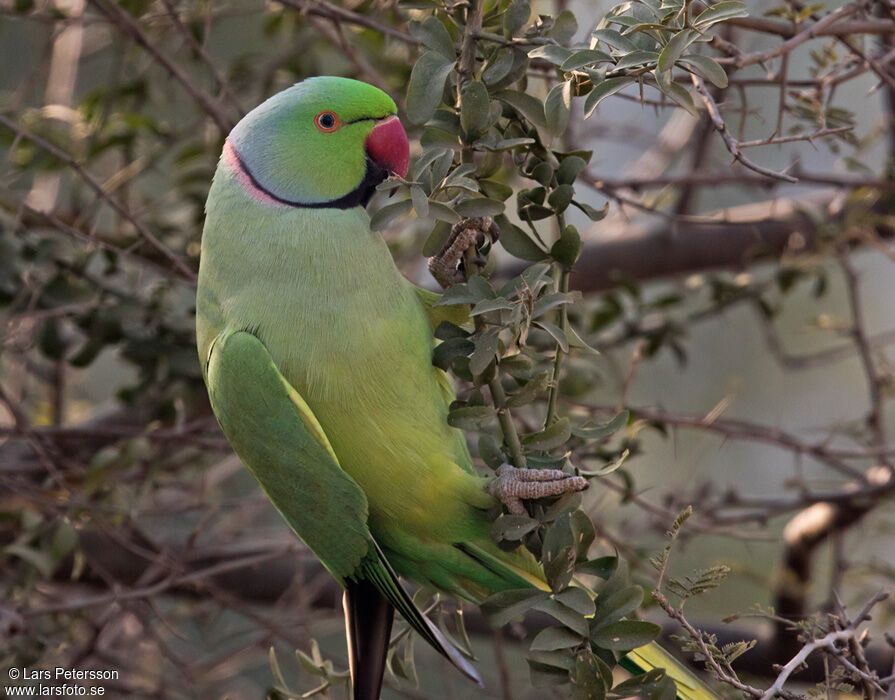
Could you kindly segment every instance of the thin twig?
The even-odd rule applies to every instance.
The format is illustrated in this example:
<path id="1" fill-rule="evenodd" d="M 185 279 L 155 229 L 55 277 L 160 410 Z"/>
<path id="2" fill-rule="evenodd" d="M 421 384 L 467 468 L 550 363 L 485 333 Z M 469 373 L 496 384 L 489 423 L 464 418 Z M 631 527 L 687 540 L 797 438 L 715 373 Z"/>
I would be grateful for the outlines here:
<path id="1" fill-rule="evenodd" d="M 234 125 L 233 120 L 223 114 L 214 100 L 201 90 L 183 70 L 151 42 L 138 23 L 131 15 L 117 5 L 104 0 L 89 0 L 94 6 L 125 34 L 130 36 L 134 41 L 145 49 L 161 67 L 165 69 L 190 95 L 212 119 L 222 133 L 227 135 Z"/>
<path id="2" fill-rule="evenodd" d="M 740 143 L 730 132 L 720 113 L 719 109 L 714 99 L 708 91 L 702 78 L 694 73 L 691 73 L 691 79 L 705 105 L 711 120 L 716 130 L 721 136 L 728 150 L 735 159 L 740 162 L 743 166 L 767 177 L 793 183 L 798 182 L 798 179 L 788 174 L 771 170 L 758 165 L 742 155 Z"/>
<path id="3" fill-rule="evenodd" d="M 114 211 L 133 225 L 138 233 L 174 264 L 184 277 L 191 281 L 195 281 L 197 275 L 182 260 L 152 233 L 125 207 L 116 199 L 107 193 L 99 182 L 91 175 L 73 158 L 59 148 L 40 137 L 32 133 L 4 115 L 0 113 L 0 123 L 21 137 L 29 141 L 65 164 L 83 180 L 100 198 L 107 202 Z"/>

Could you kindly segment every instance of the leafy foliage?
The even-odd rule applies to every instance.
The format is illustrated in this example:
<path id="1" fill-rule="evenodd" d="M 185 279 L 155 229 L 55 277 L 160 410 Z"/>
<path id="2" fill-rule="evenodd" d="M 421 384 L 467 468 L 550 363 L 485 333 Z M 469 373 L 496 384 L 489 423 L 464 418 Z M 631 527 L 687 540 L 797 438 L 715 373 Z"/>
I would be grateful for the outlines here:
<path id="1" fill-rule="evenodd" d="M 527 0 L 484 3 L 480 16 L 466 6 L 436 8 L 410 28 L 424 49 L 413 68 L 406 92 L 409 119 L 423 125 L 422 150 L 406 181 L 396 177 L 379 186 L 396 200 L 374 214 L 374 225 L 380 229 L 411 210 L 420 218 L 435 221 L 423 250 L 430 255 L 443 248 L 452 223 L 468 217 L 492 216 L 500 227 L 500 245 L 511 255 L 534 264 L 509 281 L 491 281 L 485 271 L 447 289 L 438 305 L 469 304 L 476 328 L 473 332 L 444 322 L 435 334 L 441 341 L 433 362 L 468 384 L 470 389 L 450 407 L 449 424 L 479 435 L 479 455 L 492 470 L 507 462 L 520 466 L 561 469 L 590 476 L 604 476 L 619 468 L 628 452 L 623 447 L 596 471 L 576 470 L 569 456 L 588 453 L 626 425 L 627 413 L 599 426 L 557 413 L 564 356 L 594 352 L 569 321 L 569 309 L 580 297 L 569 291 L 569 277 L 581 250 L 580 234 L 565 218 L 572 207 L 594 222 L 606 216 L 608 205 L 598 210 L 576 195 L 576 182 L 593 153 L 562 149 L 575 98 L 583 98 L 585 116 L 590 116 L 604 99 L 632 84 L 656 89 L 687 110 L 695 111 L 693 99 L 674 79 L 675 71 L 695 71 L 717 84 L 726 84 L 726 73 L 712 58 L 695 52 L 714 24 L 746 14 L 743 2 L 727 2 L 692 17 L 685 3 L 622 3 L 609 12 L 583 44 L 572 42 L 579 29 L 571 12 L 533 17 Z M 624 653 L 654 640 L 660 629 L 635 617 L 644 593 L 629 582 L 624 564 L 601 570 L 587 555 L 596 533 L 576 494 L 551 504 L 532 506 L 528 515 L 501 514 L 494 522 L 493 537 L 505 547 L 526 546 L 541 560 L 552 594 L 516 590 L 493 596 L 484 606 L 493 622 L 502 624 L 532 608 L 549 614 L 559 625 L 541 630 L 530 643 L 529 664 L 535 685 L 571 684 L 581 698 L 635 692 L 633 688 L 612 689 L 612 669 Z M 590 590 L 580 578 L 591 570 L 608 573 L 607 580 Z M 704 590 L 717 579 L 714 571 L 690 581 L 688 591 Z M 671 681 L 663 676 L 641 681 L 658 683 L 650 694 L 663 698 Z M 517 432 L 517 411 L 534 428 Z M 547 71 L 539 80 L 531 77 L 535 66 Z M 515 174 L 529 182 L 515 187 Z M 506 209 L 515 194 L 515 211 Z"/>

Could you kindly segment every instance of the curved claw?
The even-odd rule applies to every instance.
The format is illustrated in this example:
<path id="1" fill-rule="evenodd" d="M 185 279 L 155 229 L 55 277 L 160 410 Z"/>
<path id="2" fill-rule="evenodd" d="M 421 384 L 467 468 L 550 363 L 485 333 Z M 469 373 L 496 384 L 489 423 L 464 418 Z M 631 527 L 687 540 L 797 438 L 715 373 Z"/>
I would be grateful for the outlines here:
<path id="1" fill-rule="evenodd" d="M 546 469 L 519 469 L 507 463 L 498 468 L 496 478 L 486 486 L 486 492 L 501 501 L 512 514 L 526 514 L 522 500 L 542 498 L 585 490 L 590 486 L 584 477 L 570 475 L 560 470 Z"/>

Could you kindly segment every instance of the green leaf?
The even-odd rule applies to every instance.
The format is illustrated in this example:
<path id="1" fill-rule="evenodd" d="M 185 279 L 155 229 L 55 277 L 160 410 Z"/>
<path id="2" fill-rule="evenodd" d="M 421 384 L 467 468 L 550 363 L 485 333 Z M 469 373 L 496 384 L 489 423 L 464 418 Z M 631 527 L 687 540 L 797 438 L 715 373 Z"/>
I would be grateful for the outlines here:
<path id="1" fill-rule="evenodd" d="M 571 104 L 571 82 L 562 82 L 552 88 L 545 101 L 545 115 L 548 131 L 555 137 L 561 136 L 565 131 L 569 123 Z"/>
<path id="2" fill-rule="evenodd" d="M 598 470 L 593 471 L 581 470 L 580 475 L 588 477 L 604 477 L 618 470 L 623 465 L 630 453 L 630 449 L 625 449 L 616 459 Z"/>
<path id="3" fill-rule="evenodd" d="M 372 231 L 379 231 L 384 229 L 394 220 L 410 211 L 412 204 L 411 198 L 386 205 L 377 211 L 372 217 L 370 223 L 370 227 Z"/>
<path id="4" fill-rule="evenodd" d="M 517 207 L 518 214 L 523 220 L 530 221 L 537 221 L 552 217 L 554 213 L 552 209 L 548 207 L 535 204 L 530 204 L 521 207 Z"/>
<path id="5" fill-rule="evenodd" d="M 554 18 L 554 25 L 547 35 L 561 44 L 571 41 L 578 29 L 578 23 L 574 14 L 570 10 L 564 9 Z"/>
<path id="6" fill-rule="evenodd" d="M 649 64 L 658 62 L 659 54 L 653 51 L 642 51 L 638 50 L 625 55 L 620 58 L 615 67 L 617 69 L 622 69 Z"/>
<path id="7" fill-rule="evenodd" d="M 518 111 L 524 116 L 533 124 L 542 128 L 546 127 L 546 121 L 543 102 L 528 94 L 512 90 L 504 90 L 496 95 L 497 99 L 512 107 Z"/>
<path id="8" fill-rule="evenodd" d="M 720 88 L 724 88 L 728 86 L 728 78 L 726 73 L 722 66 L 713 59 L 709 57 L 695 54 L 690 54 L 679 58 L 680 62 L 690 65 L 695 71 L 695 72 L 711 82 L 716 86 Z"/>
<path id="9" fill-rule="evenodd" d="M 426 218 L 429 214 L 429 203 L 428 198 L 424 190 L 415 184 L 410 187 L 410 192 L 413 208 L 419 218 Z"/>
<path id="10" fill-rule="evenodd" d="M 429 215 L 442 222 L 449 224 L 453 224 L 459 222 L 462 217 L 449 206 L 439 201 L 429 200 Z M 437 253 L 440 247 L 433 254 Z M 450 227 L 447 232 L 450 233 Z"/>
<path id="11" fill-rule="evenodd" d="M 524 435 L 521 439 L 522 443 L 531 448 L 534 449 L 547 451 L 563 445 L 569 438 L 571 434 L 571 427 L 568 417 L 562 417 L 540 432 Z"/>
<path id="12" fill-rule="evenodd" d="M 505 206 L 503 202 L 485 197 L 476 197 L 466 199 L 456 204 L 454 208 L 456 212 L 465 218 L 474 217 L 491 216 L 493 217 L 503 213 Z"/>
<path id="13" fill-rule="evenodd" d="M 463 406 L 452 409 L 448 415 L 447 421 L 450 426 L 467 430 L 480 430 L 488 426 L 496 417 L 496 413 L 494 408 L 490 406 Z"/>
<path id="14" fill-rule="evenodd" d="M 409 26 L 409 31 L 423 46 L 437 52 L 442 56 L 451 61 L 457 60 L 456 51 L 453 40 L 444 25 L 435 15 L 431 15 L 423 23 L 412 21 Z"/>
<path id="15" fill-rule="evenodd" d="M 508 407 L 513 408 L 528 404 L 532 402 L 545 393 L 549 385 L 550 381 L 549 373 L 545 371 L 535 375 L 519 390 L 508 398 L 506 404 Z"/>
<path id="16" fill-rule="evenodd" d="M 707 29 L 714 24 L 730 19 L 749 16 L 746 4 L 738 0 L 727 0 L 716 4 L 706 9 L 696 17 L 693 23 L 695 27 L 702 31 Z"/>
<path id="17" fill-rule="evenodd" d="M 600 41 L 617 50 L 622 52 L 627 53 L 637 50 L 637 46 L 629 39 L 623 36 L 616 30 L 603 28 L 593 31 L 592 36 Z"/>
<path id="18" fill-rule="evenodd" d="M 529 651 L 527 660 L 531 666 L 538 665 L 541 669 L 546 668 L 552 672 L 561 671 L 553 680 L 547 681 L 553 685 L 569 683 L 569 677 L 568 673 L 574 665 L 574 661 L 566 651 Z M 533 675 L 532 680 L 536 687 L 543 687 L 535 684 Z"/>
<path id="19" fill-rule="evenodd" d="M 588 552 L 596 536 L 595 529 L 592 522 L 586 513 L 581 508 L 573 511 L 569 517 L 574 549 L 576 562 L 585 560 Z"/>
<path id="20" fill-rule="evenodd" d="M 622 411 L 609 421 L 601 424 L 597 424 L 589 423 L 572 430 L 573 435 L 589 440 L 600 440 L 616 432 L 622 428 L 627 424 L 629 417 L 629 411 Z"/>
<path id="21" fill-rule="evenodd" d="M 479 455 L 486 464 L 493 469 L 497 469 L 502 464 L 506 461 L 499 442 L 491 434 L 483 433 L 479 438 L 477 445 Z"/>
<path id="22" fill-rule="evenodd" d="M 573 700 L 604 700 L 606 695 L 606 688 L 598 664 L 598 659 L 590 649 L 585 648 L 578 654 L 572 674 L 572 680 Z"/>
<path id="23" fill-rule="evenodd" d="M 487 89 L 483 82 L 472 80 L 465 83 L 461 89 L 460 98 L 461 105 L 460 120 L 461 127 L 470 140 L 474 140 L 488 128 L 490 109 L 490 102 Z"/>
<path id="24" fill-rule="evenodd" d="M 488 63 L 482 73 L 482 79 L 487 85 L 492 86 L 507 77 L 512 69 L 516 60 L 515 53 L 512 49 L 501 48 L 497 50 Z"/>
<path id="25" fill-rule="evenodd" d="M 598 350 L 588 344 L 579 334 L 573 325 L 570 324 L 565 328 L 567 341 L 570 347 L 579 348 L 596 355 L 601 354 Z"/>
<path id="26" fill-rule="evenodd" d="M 551 183 L 554 175 L 554 168 L 548 161 L 540 161 L 531 171 L 530 177 L 538 182 L 542 185 L 547 186 Z"/>
<path id="27" fill-rule="evenodd" d="M 0 550 L 3 554 L 15 556 L 25 561 L 30 564 L 45 578 L 49 578 L 52 576 L 55 566 L 51 558 L 47 553 L 23 544 L 18 544 L 14 543 L 7 546 Z"/>
<path id="28" fill-rule="evenodd" d="M 594 623 L 597 629 L 616 622 L 635 611 L 641 605 L 643 598 L 643 590 L 640 586 L 632 585 L 621 590 L 609 596 L 599 596 L 596 602 L 596 608 L 594 618 Z"/>
<path id="29" fill-rule="evenodd" d="M 503 139 L 495 141 L 491 143 L 486 143 L 482 144 L 486 150 L 496 152 L 508 150 L 522 146 L 530 145 L 536 142 L 535 140 L 530 138 L 515 138 L 511 139 Z"/>
<path id="30" fill-rule="evenodd" d="M 570 648 L 580 644 L 584 641 L 581 636 L 571 630 L 564 627 L 548 627 L 537 634 L 529 646 L 532 651 L 553 651 Z"/>
<path id="31" fill-rule="evenodd" d="M 500 229 L 499 243 L 514 257 L 533 262 L 538 262 L 547 257 L 547 253 L 522 229 L 511 223 L 504 214 L 495 219 Z"/>
<path id="32" fill-rule="evenodd" d="M 618 560 L 616 556 L 605 556 L 590 560 L 578 566 L 578 571 L 581 573 L 596 576 L 605 580 L 609 579 L 617 568 Z"/>
<path id="33" fill-rule="evenodd" d="M 565 293 L 561 292 L 551 292 L 544 295 L 538 299 L 533 308 L 531 314 L 532 318 L 539 318 L 557 307 L 573 303 L 582 297 L 579 291 Z"/>
<path id="34" fill-rule="evenodd" d="M 499 541 L 518 541 L 538 527 L 539 521 L 526 515 L 508 514 L 502 514 L 493 522 L 491 530 L 492 536 Z"/>
<path id="35" fill-rule="evenodd" d="M 604 206 L 599 209 L 593 207 L 586 203 L 573 200 L 572 204 L 578 208 L 588 216 L 593 221 L 600 221 L 607 215 L 609 208 L 609 203 L 604 204 Z"/>
<path id="36" fill-rule="evenodd" d="M 552 591 L 559 591 L 565 588 L 569 583 L 574 572 L 574 554 L 570 546 L 560 550 L 553 559 L 545 563 L 544 569 L 546 577 L 550 586 Z"/>
<path id="37" fill-rule="evenodd" d="M 572 586 L 567 589 L 559 593 L 555 596 L 557 601 L 570 608 L 585 617 L 593 616 L 595 609 L 595 605 L 594 601 L 588 593 L 582 588 Z"/>
<path id="38" fill-rule="evenodd" d="M 466 330 L 459 326 L 449 321 L 441 321 L 434 332 L 434 338 L 441 340 L 446 340 L 454 338 L 469 338 L 471 334 Z"/>
<path id="39" fill-rule="evenodd" d="M 662 92 L 694 116 L 698 116 L 697 109 L 690 93 L 681 85 L 673 80 L 671 76 L 671 72 L 660 72 L 657 70 L 655 74 L 657 85 Z"/>
<path id="40" fill-rule="evenodd" d="M 563 231 L 560 237 L 553 245 L 550 252 L 552 257 L 566 269 L 570 269 L 579 258 L 582 246 L 580 236 L 575 226 L 567 225 Z M 567 184 L 562 187 L 569 187 Z M 571 193 L 568 199 L 571 200 Z"/>
<path id="41" fill-rule="evenodd" d="M 621 90 L 628 85 L 633 82 L 633 78 L 625 76 L 621 77 L 608 78 L 595 85 L 593 89 L 585 98 L 584 111 L 584 117 L 588 119 L 601 101 Z"/>
<path id="42" fill-rule="evenodd" d="M 63 518 L 59 522 L 49 548 L 49 553 L 53 562 L 56 563 L 60 562 L 73 551 L 78 544 L 79 538 L 77 532 L 67 518 Z"/>
<path id="43" fill-rule="evenodd" d="M 498 348 L 498 330 L 492 329 L 476 337 L 475 342 L 475 350 L 470 356 L 470 371 L 475 375 L 479 375 L 483 373 L 495 358 Z M 486 304 L 496 300 L 487 300 L 479 303 Z"/>
<path id="44" fill-rule="evenodd" d="M 472 294 L 474 294 L 473 302 L 477 302 L 486 299 L 493 299 L 497 297 L 490 284 L 485 278 L 480 275 L 472 275 L 467 282 L 468 288 Z"/>
<path id="45" fill-rule="evenodd" d="M 602 63 L 612 63 L 613 61 L 609 55 L 602 51 L 589 49 L 585 49 L 573 53 L 561 66 L 561 70 L 565 72 L 569 72 L 591 65 Z"/>
<path id="46" fill-rule="evenodd" d="M 557 66 L 561 65 L 572 55 L 572 51 L 564 47 L 553 44 L 546 44 L 536 47 L 528 52 L 528 57 L 532 59 L 542 59 Z"/>
<path id="47" fill-rule="evenodd" d="M 426 51 L 420 57 L 412 69 L 407 91 L 407 98 L 406 102 L 408 118 L 412 123 L 421 124 L 430 119 L 441 102 L 445 83 L 456 62 L 434 51 Z"/>
<path id="48" fill-rule="evenodd" d="M 525 26 L 531 14 L 531 8 L 528 0 L 514 0 L 504 13 L 503 24 L 504 33 L 508 37 L 512 37 L 521 29 Z"/>
<path id="49" fill-rule="evenodd" d="M 541 320 L 532 323 L 536 326 L 547 332 L 556 342 L 564 352 L 568 352 L 569 347 L 566 337 L 561 328 L 560 328 L 554 324 Z"/>
<path id="50" fill-rule="evenodd" d="M 573 184 L 578 175 L 587 167 L 587 162 L 584 158 L 574 155 L 566 157 L 562 160 L 559 167 L 556 172 L 556 176 L 558 184 Z"/>
<path id="51" fill-rule="evenodd" d="M 320 677 L 325 677 L 325 670 L 310 656 L 297 648 L 295 651 L 297 659 L 303 668 L 312 675 Z M 274 647 L 271 647 L 269 651 L 272 669 L 275 662 L 276 664 L 276 659 Z M 278 677 L 281 675 L 274 671 L 274 675 Z M 288 688 L 288 685 L 283 686 Z"/>
<path id="52" fill-rule="evenodd" d="M 661 628 L 654 623 L 636 620 L 623 620 L 608 625 L 596 631 L 592 636 L 592 641 L 600 648 L 616 651 L 629 651 L 649 643 L 659 635 Z"/>
<path id="53" fill-rule="evenodd" d="M 548 599 L 549 594 L 542 590 L 531 588 L 525 588 L 499 592 L 487 598 L 481 606 L 482 611 L 492 625 L 496 627 L 502 627 L 525 613 L 538 603 Z"/>
<path id="54" fill-rule="evenodd" d="M 698 37 L 698 33 L 693 30 L 684 29 L 673 36 L 662 50 L 659 56 L 657 66 L 657 71 L 663 72 L 671 70 L 676 62 L 690 45 Z"/>
<path id="55" fill-rule="evenodd" d="M 493 299 L 488 299 L 477 303 L 470 313 L 470 316 L 475 316 L 495 311 L 508 310 L 512 310 L 513 304 L 503 297 L 498 297 Z"/>
<path id="56" fill-rule="evenodd" d="M 551 513 L 551 517 L 553 521 L 544 534 L 541 555 L 545 563 L 553 560 L 561 550 L 573 548 L 574 540 L 570 524 L 570 514 L 573 510 L 568 508 Z M 537 468 L 561 468 L 562 464 L 555 462 L 551 465 L 539 464 Z M 565 458 L 561 459 L 565 463 Z"/>
<path id="57" fill-rule="evenodd" d="M 629 36 L 635 33 L 648 33 L 651 39 L 655 39 L 655 36 L 649 32 L 657 33 L 661 36 L 663 44 L 675 31 L 666 25 L 655 23 L 636 23 L 636 19 L 634 23 L 629 25 L 621 32 L 622 36 Z"/>
<path id="58" fill-rule="evenodd" d="M 639 697 L 654 700 L 653 693 L 658 690 L 661 683 L 666 680 L 669 680 L 665 668 L 656 668 L 639 675 L 634 676 L 616 685 L 612 690 L 613 695 L 620 698 L 627 697 Z"/>
<path id="59" fill-rule="evenodd" d="M 587 620 L 582 613 L 560 602 L 558 598 L 569 591 L 576 590 L 573 586 L 556 595 L 554 599 L 549 599 L 540 603 L 535 606 L 536 610 L 548 614 L 559 622 L 575 632 L 583 636 L 587 635 L 589 631 L 589 625 Z"/>
<path id="60" fill-rule="evenodd" d="M 651 692 L 649 696 L 649 700 L 676 700 L 678 694 L 675 682 L 670 675 L 665 675 L 658 683 L 656 689 Z"/>
<path id="61" fill-rule="evenodd" d="M 433 364 L 443 370 L 447 371 L 450 367 L 455 359 L 459 357 L 466 357 L 475 349 L 475 345 L 471 341 L 464 337 L 455 337 L 446 340 L 435 347 L 432 360 Z"/>
<path id="62" fill-rule="evenodd" d="M 438 159 L 449 158 L 453 161 L 453 149 L 443 146 L 427 147 L 416 160 L 413 165 L 412 171 L 414 179 L 419 179 L 428 168 Z"/>
<path id="63" fill-rule="evenodd" d="M 490 198 L 504 201 L 513 195 L 513 188 L 505 183 L 492 180 L 480 180 L 479 183 L 484 194 Z"/>

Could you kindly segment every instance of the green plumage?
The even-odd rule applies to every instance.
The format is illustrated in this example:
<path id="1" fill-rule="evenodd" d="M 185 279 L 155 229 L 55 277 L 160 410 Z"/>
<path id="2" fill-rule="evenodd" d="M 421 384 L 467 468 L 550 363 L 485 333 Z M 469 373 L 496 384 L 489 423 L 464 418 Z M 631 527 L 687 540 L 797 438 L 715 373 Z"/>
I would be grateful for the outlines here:
<path id="1" fill-rule="evenodd" d="M 272 98 L 241 121 L 228 140 L 209 195 L 202 245 L 197 306 L 198 347 L 214 412 L 233 447 L 285 519 L 339 582 L 369 581 L 419 633 L 469 675 L 476 674 L 416 608 L 401 587 L 396 574 L 478 603 L 497 591 L 532 586 L 546 588 L 539 565 L 528 551 L 503 552 L 491 539 L 488 510 L 499 505 L 484 491 L 485 480 L 476 475 L 462 434 L 447 425 L 448 404 L 454 397 L 444 374 L 432 365 L 433 329 L 444 317 L 459 320 L 460 309 L 431 306 L 437 296 L 411 285 L 398 271 L 382 238 L 370 230 L 369 216 L 361 206 L 327 207 L 365 184 L 365 142 L 378 122 L 395 113 L 395 105 L 384 93 L 364 83 L 335 78 L 308 80 Z M 321 109 L 336 112 L 344 125 L 332 134 L 313 128 Z M 363 697 L 379 695 L 376 687 Z"/>
<path id="2" fill-rule="evenodd" d="M 419 292 L 399 273 L 381 236 L 370 231 L 368 214 L 360 207 L 344 210 L 290 208 L 256 202 L 224 165 L 219 168 L 210 194 L 200 268 L 198 333 L 200 354 L 207 362 L 212 341 L 224 331 L 248 330 L 259 339 L 288 384 L 297 392 L 321 426 L 344 471 L 360 486 L 369 504 L 368 527 L 400 574 L 477 602 L 496 590 L 519 586 L 525 579 L 505 581 L 452 545 L 472 540 L 537 578 L 536 562 L 527 554 L 505 554 L 490 541 L 490 525 L 485 510 L 497 504 L 483 489 L 485 481 L 474 474 L 462 434 L 446 424 L 450 394 L 443 373 L 432 365 L 433 331 Z M 270 440 L 282 440 L 289 432 L 256 424 L 256 448 L 248 440 L 242 457 L 248 465 L 267 462 Z M 280 464 L 255 473 L 270 495 L 288 488 L 278 482 L 301 482 L 304 463 L 287 469 Z M 314 497 L 309 490 L 308 498 L 275 503 L 289 521 L 289 510 L 303 510 Z M 209 388 L 213 397 L 221 376 L 209 376 Z M 228 436 L 227 416 L 215 409 Z M 333 528 L 331 537 L 341 544 L 341 528 Z"/>

